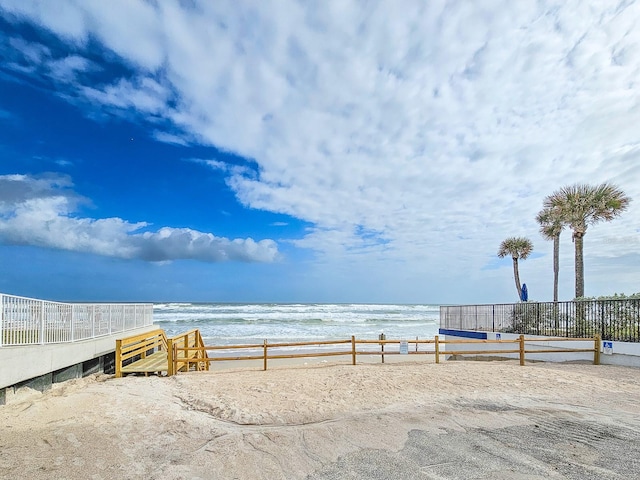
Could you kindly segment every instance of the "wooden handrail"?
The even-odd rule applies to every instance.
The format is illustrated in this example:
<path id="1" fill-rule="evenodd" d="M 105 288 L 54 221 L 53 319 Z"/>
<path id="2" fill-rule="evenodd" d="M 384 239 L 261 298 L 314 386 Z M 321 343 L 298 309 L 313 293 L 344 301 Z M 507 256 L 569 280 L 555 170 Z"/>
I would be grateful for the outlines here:
<path id="1" fill-rule="evenodd" d="M 173 337 L 170 341 L 171 354 L 169 356 L 170 365 L 168 375 L 172 375 L 180 371 L 187 371 L 191 369 L 191 364 L 195 364 L 196 370 L 209 370 L 210 364 L 203 340 L 200 331 L 196 328 L 183 334 Z"/>

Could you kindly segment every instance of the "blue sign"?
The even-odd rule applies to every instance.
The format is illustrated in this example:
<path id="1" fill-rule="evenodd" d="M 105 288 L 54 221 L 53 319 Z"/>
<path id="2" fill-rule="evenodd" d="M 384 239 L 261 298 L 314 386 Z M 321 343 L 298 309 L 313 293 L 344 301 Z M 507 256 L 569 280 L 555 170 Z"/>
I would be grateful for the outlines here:
<path id="1" fill-rule="evenodd" d="M 603 353 L 609 355 L 613 354 L 613 342 L 611 341 L 603 341 Z"/>

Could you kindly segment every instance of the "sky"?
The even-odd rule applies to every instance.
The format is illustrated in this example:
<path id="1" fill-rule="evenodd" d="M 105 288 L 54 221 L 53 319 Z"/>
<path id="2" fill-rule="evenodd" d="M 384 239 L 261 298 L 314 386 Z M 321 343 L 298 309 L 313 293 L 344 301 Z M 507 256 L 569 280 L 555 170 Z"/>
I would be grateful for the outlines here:
<path id="1" fill-rule="evenodd" d="M 497 258 L 500 242 L 509 236 L 527 236 L 535 245 L 531 257 L 520 261 L 520 279 L 527 284 L 530 300 L 551 301 L 553 292 L 552 243 L 543 239 L 535 219 L 545 197 L 567 184 L 612 182 L 632 199 L 627 211 L 611 222 L 590 226 L 584 240 L 586 296 L 640 292 L 640 1 L 507 0 L 299 1 L 95 0 L 0 0 L 0 293 L 64 301 L 354 302 L 361 303 L 505 303 L 517 301 L 511 258 Z M 560 301 L 574 297 L 574 254 L 570 230 L 562 232 L 560 250 Z"/>

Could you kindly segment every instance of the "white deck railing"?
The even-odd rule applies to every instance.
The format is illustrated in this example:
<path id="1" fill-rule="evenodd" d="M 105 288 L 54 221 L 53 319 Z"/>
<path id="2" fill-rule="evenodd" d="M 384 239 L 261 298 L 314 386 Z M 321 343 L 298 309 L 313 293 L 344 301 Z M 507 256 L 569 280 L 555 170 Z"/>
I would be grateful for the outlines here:
<path id="1" fill-rule="evenodd" d="M 3 294 L 0 294 L 0 347 L 6 346 L 62 343 L 88 339 L 131 330 L 153 324 L 153 304 L 97 303 L 62 303 Z"/>

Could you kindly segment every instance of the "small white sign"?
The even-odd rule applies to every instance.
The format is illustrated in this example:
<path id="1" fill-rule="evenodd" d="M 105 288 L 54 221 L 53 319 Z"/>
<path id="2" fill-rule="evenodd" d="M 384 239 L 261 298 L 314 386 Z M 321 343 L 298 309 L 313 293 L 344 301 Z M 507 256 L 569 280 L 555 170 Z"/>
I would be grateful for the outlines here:
<path id="1" fill-rule="evenodd" d="M 399 353 L 402 354 L 408 354 L 408 341 L 402 341 L 400 342 Z"/>
<path id="2" fill-rule="evenodd" d="M 496 333 L 496 340 L 501 340 L 501 335 L 500 333 Z"/>
<path id="3" fill-rule="evenodd" d="M 603 341 L 603 353 L 607 355 L 612 355 L 613 353 L 613 342 L 611 341 Z"/>

